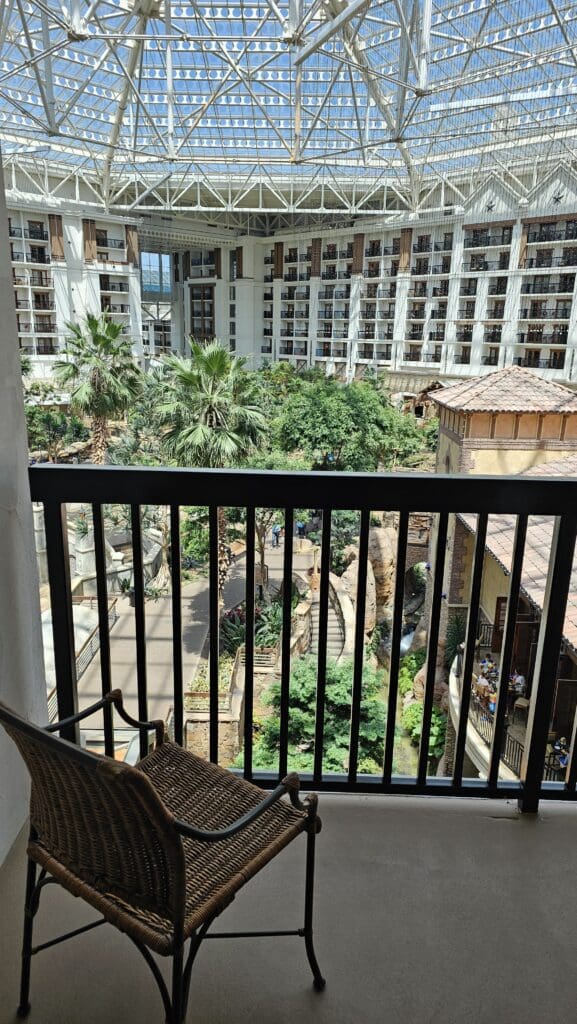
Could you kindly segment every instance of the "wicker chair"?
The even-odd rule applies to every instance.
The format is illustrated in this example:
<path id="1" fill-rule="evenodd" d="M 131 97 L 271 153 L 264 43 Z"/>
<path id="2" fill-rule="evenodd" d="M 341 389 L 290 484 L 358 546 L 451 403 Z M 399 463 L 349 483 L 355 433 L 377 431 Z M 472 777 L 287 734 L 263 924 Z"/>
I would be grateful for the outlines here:
<path id="1" fill-rule="evenodd" d="M 125 712 L 118 689 L 77 715 L 43 729 L 29 723 L 0 703 L 0 720 L 16 743 L 28 767 L 32 781 L 20 1004 L 17 1015 L 24 1017 L 29 1013 L 30 966 L 33 953 L 108 921 L 127 934 L 145 958 L 160 990 L 168 1024 L 181 1024 L 185 1019 L 193 960 L 213 921 L 233 899 L 237 891 L 301 832 L 307 833 L 304 927 L 294 931 L 234 933 L 238 935 L 296 935 L 303 936 L 316 990 L 325 985 L 314 953 L 312 926 L 315 837 L 320 828 L 315 794 L 299 802 L 299 776 L 290 773 L 270 794 L 165 740 L 163 722 L 138 723 Z M 76 723 L 110 703 L 128 724 L 156 730 L 156 747 L 134 767 L 86 751 L 51 733 Z M 32 949 L 33 922 L 42 889 L 48 882 L 58 882 L 75 896 L 79 896 L 103 915 L 101 920 Z M 168 989 L 151 952 L 172 957 L 172 994 Z M 285 793 L 290 796 L 290 805 L 279 800 Z M 191 940 L 187 958 L 184 945 Z M 208 937 L 233 937 L 225 933 Z"/>

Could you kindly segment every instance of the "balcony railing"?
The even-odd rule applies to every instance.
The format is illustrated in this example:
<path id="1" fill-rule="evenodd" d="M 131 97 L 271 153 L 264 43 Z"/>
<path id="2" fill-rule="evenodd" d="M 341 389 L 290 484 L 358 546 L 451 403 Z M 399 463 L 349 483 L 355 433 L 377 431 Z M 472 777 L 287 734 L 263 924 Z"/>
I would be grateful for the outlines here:
<path id="1" fill-rule="evenodd" d="M 571 308 L 568 306 L 557 308 L 548 307 L 536 308 L 520 308 L 518 315 L 519 319 L 570 319 Z"/>
<path id="2" fill-rule="evenodd" d="M 31 500 L 43 503 L 59 717 L 65 718 L 75 711 L 79 701 L 73 640 L 73 616 L 66 504 L 84 504 L 95 541 L 95 569 L 100 635 L 100 687 L 105 693 L 112 678 L 104 507 L 111 504 L 129 506 L 130 520 L 127 547 L 134 586 L 134 672 L 126 677 L 142 718 L 150 718 L 147 670 L 147 616 L 153 616 L 154 603 L 145 605 L 142 507 L 160 505 L 166 509 L 167 567 L 171 584 L 168 602 L 171 636 L 169 664 L 171 719 L 175 742 L 185 741 L 183 634 L 186 627 L 181 575 L 181 507 L 196 505 L 200 493 L 208 511 L 207 537 L 209 549 L 206 611 L 209 657 L 207 731 L 207 754 L 213 762 L 226 757 L 222 742 L 225 725 L 219 713 L 220 685 L 219 508 L 244 509 L 246 555 L 236 581 L 246 598 L 245 676 L 243 682 L 243 712 L 238 721 L 242 745 L 242 773 L 265 787 L 273 787 L 300 755 L 292 743 L 291 663 L 296 656 L 292 641 L 292 581 L 298 549 L 292 541 L 297 510 L 323 508 L 319 559 L 313 562 L 314 590 L 318 595 L 316 710 L 310 772 L 303 772 L 303 781 L 317 789 L 382 793 L 519 798 L 525 810 L 535 810 L 539 799 L 576 799 L 577 760 L 571 760 L 565 780 L 546 782 L 547 748 L 577 532 L 577 480 L 500 477 L 498 487 L 488 486 L 485 478 L 452 476 L 439 476 L 432 487 L 429 474 L 272 473 L 240 470 L 228 471 L 52 466 L 35 466 L 30 469 Z M 508 606 L 500 660 L 500 699 L 493 714 L 488 777 L 474 780 L 463 775 L 467 726 L 475 707 L 471 686 L 480 605 L 487 516 L 517 517 L 509 580 Z M 453 764 L 450 775 L 440 776 L 429 751 L 442 614 L 450 515 L 456 512 L 478 515 Z M 416 509 L 433 517 L 427 654 L 420 744 L 413 775 L 398 775 L 394 769 L 400 652 L 403 633 L 404 575 L 411 512 Z M 261 509 L 284 509 L 285 545 L 276 585 L 280 590 L 283 628 L 280 646 L 279 728 L 274 771 L 255 771 L 254 751 L 258 693 L 254 687 L 256 568 L 255 516 Z M 383 503 L 398 514 L 397 559 L 398 571 L 393 591 L 389 683 L 379 769 L 360 760 L 367 711 L 363 704 L 363 667 L 365 658 L 369 537 L 372 513 L 383 509 Z M 325 683 L 329 629 L 331 526 L 339 509 L 358 510 L 358 580 L 350 641 L 352 657 L 348 749 L 343 751 L 342 770 L 328 769 L 323 756 L 331 726 Z M 507 685 L 510 676 L 524 560 L 527 517 L 557 517 L 545 549 L 548 571 L 532 687 L 532 710 L 525 740 L 519 781 L 500 777 L 505 745 Z M 113 718 L 102 719 L 105 750 L 114 752 Z M 73 726 L 64 731 L 72 742 L 80 739 Z M 147 734 L 140 734 L 141 754 L 147 751 Z M 80 698 L 91 704 L 94 690 Z"/>
<path id="3" fill-rule="evenodd" d="M 538 256 L 526 258 L 524 264 L 525 269 L 547 269 L 552 267 L 569 266 L 577 266 L 577 256 L 571 252 L 558 257 L 552 257 Z"/>
<path id="4" fill-rule="evenodd" d="M 567 332 L 550 332 L 531 331 L 527 332 L 519 332 L 517 335 L 517 341 L 523 344 L 546 345 L 566 345 L 568 336 Z"/>
<path id="5" fill-rule="evenodd" d="M 463 263 L 463 272 L 482 272 L 500 270 L 506 271 L 508 268 L 508 261 L 504 263 L 500 261 L 476 260 L 472 260 Z"/>
<path id="6" fill-rule="evenodd" d="M 528 282 L 523 282 L 521 286 L 521 294 L 537 294 L 541 295 L 552 294 L 564 294 L 573 292 L 574 285 L 574 281 L 565 281 L 553 282 L 546 278 L 540 281 Z"/>
<path id="7" fill-rule="evenodd" d="M 564 353 L 561 353 L 559 359 L 543 359 L 531 357 L 521 358 L 523 357 L 516 357 L 513 361 L 515 365 L 529 368 L 550 369 L 563 369 L 565 364 Z"/>
<path id="8" fill-rule="evenodd" d="M 553 227 L 550 229 L 545 229 L 529 231 L 527 237 L 528 243 L 541 243 L 555 241 L 577 241 L 577 235 L 574 227 L 567 229 L 557 229 Z"/>
<path id="9" fill-rule="evenodd" d="M 509 246 L 511 243 L 511 235 L 507 233 L 492 235 L 488 234 L 481 236 L 465 236 L 464 241 L 464 248 L 473 248 L 491 246 L 497 247 L 502 246 Z"/>

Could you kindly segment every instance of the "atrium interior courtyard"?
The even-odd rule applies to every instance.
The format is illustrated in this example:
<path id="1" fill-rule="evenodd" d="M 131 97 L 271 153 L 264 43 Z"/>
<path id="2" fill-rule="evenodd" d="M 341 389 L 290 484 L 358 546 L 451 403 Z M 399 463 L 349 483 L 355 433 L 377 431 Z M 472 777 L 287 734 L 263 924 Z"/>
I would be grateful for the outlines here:
<path id="1" fill-rule="evenodd" d="M 186 746 L 188 720 L 196 726 L 209 757 L 269 789 L 298 761 L 304 789 L 321 793 L 314 939 L 328 988 L 315 993 L 299 938 L 206 942 L 193 972 L 188 1022 L 279 1024 L 533 1024 L 574 1018 L 574 851 L 577 834 L 577 631 L 577 540 L 577 7 L 568 0 L 241 0 L 237 5 L 148 0 L 5 0 L 0 14 L 0 700 L 34 723 L 65 716 L 122 682 L 134 714 L 150 710 L 158 678 L 169 737 Z M 128 345 L 127 370 L 160 377 L 169 355 L 184 357 L 215 339 L 251 373 L 282 366 L 307 380 L 383 387 L 395 413 L 441 409 L 437 451 L 424 469 L 335 472 L 333 446 L 318 442 L 322 471 L 213 463 L 39 466 L 31 464 L 21 378 L 47 406 L 70 411 L 70 394 L 52 386 L 74 327 L 89 316 L 111 325 Z M 32 962 L 31 1024 L 155 1024 L 164 1017 L 154 979 L 125 936 L 107 926 L 40 953 Z M 0 729 L 0 1024 L 14 1021 L 18 999 L 29 789 L 22 762 Z M 223 918 L 223 928 L 299 927 L 304 851 L 297 840 L 241 891 Z M 398 689 L 404 633 L 405 572 L 411 558 L 422 576 L 423 634 L 419 729 L 402 740 L 411 753 L 410 772 L 393 760 L 406 693 Z M 378 662 L 373 535 L 390 543 L 386 639 L 390 680 L 373 705 L 380 759 L 363 758 L 369 657 Z M 48 885 L 38 915 L 38 942 L 85 924 L 92 911 L 55 885 Z M 330 738 L 326 707 L 333 644 L 350 659 L 345 752 Z M 304 651 L 315 663 L 310 732 L 289 745 L 293 671 Z M 268 722 L 257 683 L 264 662 L 275 676 L 279 737 L 273 767 L 257 764 Z M 184 511 L 204 502 L 205 559 L 180 568 Z M 336 577 L 330 548 L 339 516 L 357 514 L 353 573 Z M 221 618 L 242 606 L 245 632 L 219 689 Z M 267 594 L 269 568 L 278 585 L 274 640 L 256 644 L 256 608 Z M 79 672 L 74 590 L 83 572 L 81 599 L 94 649 Z M 443 750 L 434 750 L 440 663 L 447 677 Z M 228 547 L 220 514 L 236 505 L 243 541 Z M 445 655 L 449 608 L 463 617 L 454 659 Z M 111 720 L 101 715 L 97 753 L 118 754 Z M 482 653 L 500 658 L 492 670 L 501 695 L 479 678 Z M 125 528 L 105 529 L 104 509 L 126 509 Z M 125 741 L 122 756 L 147 750 L 142 728 Z M 161 598 L 145 588 L 162 570 L 171 585 Z M 141 528 L 144 507 L 164 509 L 151 531 Z M 43 633 L 52 631 L 49 700 Z M 506 689 L 520 670 L 529 689 Z M 338 772 L 322 760 L 335 746 Z M 235 729 L 236 748 L 222 752 Z"/>

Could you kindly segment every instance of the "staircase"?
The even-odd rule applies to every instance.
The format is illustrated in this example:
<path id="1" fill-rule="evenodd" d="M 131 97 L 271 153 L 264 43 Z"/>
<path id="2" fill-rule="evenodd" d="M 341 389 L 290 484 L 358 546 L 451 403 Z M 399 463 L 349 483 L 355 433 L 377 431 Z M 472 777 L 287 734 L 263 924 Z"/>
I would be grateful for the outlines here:
<path id="1" fill-rule="evenodd" d="M 327 634 L 327 658 L 337 659 L 341 655 L 344 644 L 344 640 L 343 631 L 338 617 L 330 601 L 329 600 L 328 611 Z M 314 603 L 311 608 L 311 643 L 310 647 L 311 653 L 318 653 L 319 621 L 319 603 Z"/>

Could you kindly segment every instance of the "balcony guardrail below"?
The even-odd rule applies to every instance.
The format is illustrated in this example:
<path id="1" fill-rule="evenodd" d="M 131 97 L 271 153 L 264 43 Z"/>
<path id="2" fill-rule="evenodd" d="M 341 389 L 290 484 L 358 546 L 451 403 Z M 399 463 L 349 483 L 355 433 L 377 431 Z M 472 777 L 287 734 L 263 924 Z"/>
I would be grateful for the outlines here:
<path id="1" fill-rule="evenodd" d="M 130 507 L 129 546 L 134 584 L 135 650 L 132 699 L 137 697 L 142 718 L 147 717 L 147 616 L 154 613 L 145 603 L 142 506 L 168 507 L 167 526 L 170 619 L 173 632 L 168 671 L 171 682 L 175 741 L 184 742 L 183 612 L 181 568 L 181 508 L 197 504 L 199 494 L 207 507 L 208 572 L 207 611 L 209 662 L 206 733 L 209 758 L 219 760 L 224 724 L 219 707 L 220 604 L 219 599 L 219 509 L 229 506 L 244 510 L 246 554 L 238 581 L 246 597 L 244 716 L 241 732 L 244 775 L 253 778 L 256 696 L 254 685 L 257 545 L 253 534 L 259 509 L 284 509 L 285 545 L 276 586 L 292 579 L 300 546 L 293 540 L 298 509 L 322 509 L 319 557 L 314 563 L 312 586 L 319 596 L 316 690 L 312 705 L 325 710 L 315 718 L 310 772 L 303 772 L 306 787 L 332 790 L 520 799 L 525 810 L 533 810 L 541 799 L 576 800 L 577 761 L 570 763 L 565 779 L 548 781 L 548 740 L 577 530 L 577 480 L 510 477 L 493 486 L 484 478 L 468 477 L 466 489 L 460 476 L 439 476 L 431 488 L 429 474 L 268 473 L 245 470 L 221 471 L 60 466 L 35 466 L 30 469 L 31 500 L 43 503 L 53 629 L 59 717 L 68 717 L 78 698 L 74 651 L 70 652 L 72 604 L 66 504 L 86 504 L 94 536 L 99 617 L 102 687 L 111 676 L 104 508 L 112 503 Z M 508 603 L 511 609 L 519 606 L 527 520 L 532 516 L 556 517 L 557 525 L 545 547 L 547 607 L 543 609 L 531 693 L 534 706 L 523 752 L 523 778 L 513 782 L 499 777 L 501 762 L 517 763 L 520 751 L 506 739 L 506 700 L 498 701 L 491 724 L 492 735 L 487 778 L 470 780 L 463 773 L 465 735 L 470 716 L 470 687 L 464 687 L 458 712 L 455 753 L 450 776 L 437 775 L 437 761 L 429 751 L 450 515 L 457 512 L 478 514 L 475 563 L 483 564 L 487 517 L 505 515 L 515 521 Z M 421 740 L 414 776 L 396 774 L 392 764 L 397 733 L 397 690 L 405 588 L 404 573 L 400 573 L 392 594 L 390 679 L 378 766 L 366 766 L 363 757 L 363 666 L 365 658 L 369 537 L 373 512 L 382 511 L 384 495 L 398 522 L 397 553 L 399 565 L 405 566 L 412 513 L 428 514 L 433 547 L 429 551 L 430 594 Z M 327 768 L 324 758 L 327 733 L 326 670 L 329 618 L 331 531 L 341 509 L 358 510 L 358 579 L 351 636 L 350 733 L 341 771 Z M 259 784 L 268 789 L 286 774 L 298 753 L 292 744 L 291 659 L 292 585 L 282 587 L 282 621 L 277 751 L 274 770 L 258 774 Z M 483 574 L 473 573 L 463 661 L 463 680 L 472 677 Z M 505 694 L 512 667 L 516 614 L 506 616 L 501 656 L 501 693 Z M 347 348 L 329 345 L 316 347 L 317 357 L 342 359 Z M 104 720 L 105 750 L 114 751 L 113 721 Z M 145 730 L 139 738 L 142 752 L 148 748 Z M 73 726 L 65 734 L 74 742 L 79 738 Z M 424 351 L 417 356 L 435 359 L 439 353 Z"/>

